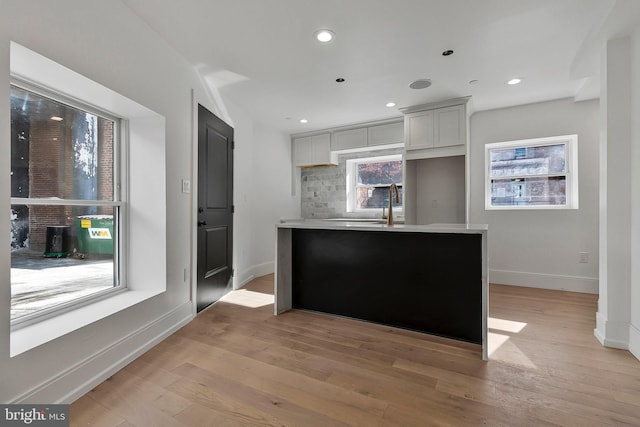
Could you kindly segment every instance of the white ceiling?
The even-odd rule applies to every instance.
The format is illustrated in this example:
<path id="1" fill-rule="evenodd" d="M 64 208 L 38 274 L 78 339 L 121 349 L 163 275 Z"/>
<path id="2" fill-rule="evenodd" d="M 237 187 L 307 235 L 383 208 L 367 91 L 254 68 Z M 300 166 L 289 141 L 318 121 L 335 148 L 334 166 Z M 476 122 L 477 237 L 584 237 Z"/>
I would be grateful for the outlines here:
<path id="1" fill-rule="evenodd" d="M 255 119 L 288 133 L 295 133 L 401 116 L 397 108 L 471 95 L 476 111 L 567 97 L 582 99 L 598 96 L 597 67 L 593 66 L 593 47 L 617 1 L 613 0 L 171 0 L 121 0 L 192 64 L 205 82 L 215 85 L 219 92 L 233 100 Z M 313 38 L 314 32 L 322 28 L 332 29 L 337 36 L 331 43 L 322 45 Z M 409 82 L 428 77 L 433 83 L 430 88 L 419 90 L 409 89 Z M 513 77 L 522 77 L 522 84 L 509 87 L 505 82 Z M 456 52 L 447 58 L 441 53 L 449 48 Z M 393 109 L 385 106 L 389 100 L 398 103 Z M 306 126 L 297 122 L 301 117 L 310 120 Z M 338 76 L 346 79 L 344 83 L 336 83 Z"/>

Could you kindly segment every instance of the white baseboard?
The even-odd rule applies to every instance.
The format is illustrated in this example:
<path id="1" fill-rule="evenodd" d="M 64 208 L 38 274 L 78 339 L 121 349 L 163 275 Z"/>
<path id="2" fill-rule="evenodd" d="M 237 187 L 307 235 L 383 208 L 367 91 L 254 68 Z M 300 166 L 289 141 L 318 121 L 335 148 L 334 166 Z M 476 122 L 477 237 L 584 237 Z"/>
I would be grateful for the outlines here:
<path id="1" fill-rule="evenodd" d="M 100 384 L 167 337 L 188 323 L 193 319 L 192 302 L 186 302 L 163 316 L 123 337 L 115 343 L 80 362 L 20 396 L 11 403 L 39 402 L 46 402 L 63 404 L 73 402 Z"/>
<path id="2" fill-rule="evenodd" d="M 254 265 L 250 267 L 238 277 L 238 282 L 235 289 L 239 289 L 242 288 L 252 280 L 258 277 L 274 273 L 275 269 L 275 262 L 267 262 L 260 264 Z"/>
<path id="3" fill-rule="evenodd" d="M 596 327 L 594 330 L 594 335 L 601 345 L 605 347 L 605 338 L 606 334 L 605 330 L 606 326 L 606 319 L 600 312 L 596 312 Z"/>
<path id="4" fill-rule="evenodd" d="M 640 329 L 635 326 L 632 323 L 629 328 L 629 350 L 636 358 L 640 360 Z"/>
<path id="5" fill-rule="evenodd" d="M 625 322 L 618 322 L 610 321 L 603 315 L 600 312 L 596 312 L 596 327 L 594 330 L 594 335 L 603 346 L 612 348 L 628 350 L 630 346 L 629 341 L 629 333 L 630 325 Z"/>
<path id="6" fill-rule="evenodd" d="M 491 269 L 489 272 L 489 282 L 499 284 L 546 289 L 586 293 L 595 294 L 599 294 L 599 279 L 586 277 L 556 275 L 536 273 L 522 272 Z"/>

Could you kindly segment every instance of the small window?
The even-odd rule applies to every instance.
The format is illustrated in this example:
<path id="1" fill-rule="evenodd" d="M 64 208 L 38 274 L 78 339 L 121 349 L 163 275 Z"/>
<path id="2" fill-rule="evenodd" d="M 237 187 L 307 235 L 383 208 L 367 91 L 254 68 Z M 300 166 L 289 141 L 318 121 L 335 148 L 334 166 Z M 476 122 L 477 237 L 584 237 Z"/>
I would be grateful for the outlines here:
<path id="1" fill-rule="evenodd" d="M 485 204 L 486 209 L 578 209 L 578 190 L 577 135 L 561 136 L 485 144 L 486 179 Z"/>
<path id="2" fill-rule="evenodd" d="M 400 203 L 393 202 L 393 207 L 402 210 L 402 190 L 403 164 L 401 155 L 384 156 L 346 160 L 347 173 L 347 212 L 382 210 L 389 205 L 389 187 L 393 184 L 397 185 L 400 197 Z"/>
<path id="3" fill-rule="evenodd" d="M 13 324 L 21 324 L 115 290 L 120 286 L 119 273 L 119 245 L 122 222 L 122 202 L 117 191 L 119 183 L 116 160 L 119 120 L 76 102 L 48 93 L 45 89 L 33 87 L 27 83 L 14 82 L 10 91 L 11 122 L 11 319 Z"/>

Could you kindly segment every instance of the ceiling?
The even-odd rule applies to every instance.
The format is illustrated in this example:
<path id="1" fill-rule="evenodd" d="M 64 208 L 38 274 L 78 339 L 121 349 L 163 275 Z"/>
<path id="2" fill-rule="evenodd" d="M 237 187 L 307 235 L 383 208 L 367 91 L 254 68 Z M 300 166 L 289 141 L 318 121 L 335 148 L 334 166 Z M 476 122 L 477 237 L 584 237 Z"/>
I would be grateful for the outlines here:
<path id="1" fill-rule="evenodd" d="M 246 111 L 252 118 L 288 133 L 296 133 L 402 116 L 398 108 L 471 95 L 475 111 L 568 97 L 587 99 L 599 96 L 596 42 L 606 22 L 611 28 L 610 15 L 617 5 L 614 0 L 237 0 L 121 0 L 191 63 L 214 94 L 220 93 Z M 314 31 L 324 28 L 330 29 L 337 35 L 332 42 L 323 45 L 314 39 Z M 418 90 L 409 88 L 409 82 L 426 77 L 433 82 L 429 88 Z M 514 76 L 522 78 L 521 84 L 510 86 L 505 83 Z M 454 50 L 451 56 L 442 56 L 444 50 Z M 386 107 L 386 102 L 396 102 L 395 108 Z M 308 120 L 308 124 L 299 124 L 301 117 Z"/>

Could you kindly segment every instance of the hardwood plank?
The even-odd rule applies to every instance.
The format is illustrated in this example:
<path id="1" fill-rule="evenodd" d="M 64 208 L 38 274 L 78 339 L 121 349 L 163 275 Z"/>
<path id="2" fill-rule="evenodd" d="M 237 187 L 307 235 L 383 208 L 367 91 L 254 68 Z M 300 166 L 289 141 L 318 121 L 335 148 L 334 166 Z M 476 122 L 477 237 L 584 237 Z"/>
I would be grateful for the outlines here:
<path id="1" fill-rule="evenodd" d="M 251 387 L 256 390 L 277 396 L 284 402 L 290 402 L 302 408 L 317 411 L 334 420 L 340 421 L 350 425 L 367 425 L 374 420 L 376 416 L 382 416 L 386 407 L 386 403 L 370 398 L 313 378 L 240 356 L 233 357 L 230 353 L 213 347 L 207 354 L 195 354 L 189 361 L 197 366 L 209 372 L 216 371 L 218 375 L 231 381 Z"/>
<path id="2" fill-rule="evenodd" d="M 311 419 L 315 425 L 327 424 L 332 425 L 348 425 L 331 419 L 319 412 L 309 410 L 287 400 L 236 381 L 233 381 L 191 364 L 185 364 L 175 370 L 185 378 L 169 387 L 185 395 L 192 393 L 193 398 L 201 404 L 217 409 L 222 409 L 242 422 L 247 421 L 261 423 L 268 425 L 278 425 L 285 419 L 296 425 L 303 425 Z"/>
<path id="3" fill-rule="evenodd" d="M 179 421 L 185 425 L 189 426 L 208 427 L 235 427 L 240 425 L 249 426 L 265 426 L 274 425 L 267 422 L 261 422 L 257 420 L 252 420 L 245 418 L 239 419 L 229 414 L 225 411 L 216 410 L 199 404 L 194 404 L 174 417 Z"/>
<path id="4" fill-rule="evenodd" d="M 119 415 L 126 421 L 136 426 L 153 426 L 181 427 L 182 425 L 172 417 L 174 408 L 164 408 L 165 401 L 159 400 L 154 396 L 147 396 L 139 385 L 139 381 L 128 374 L 121 372 L 91 391 L 88 395 L 109 409 L 111 413 Z M 180 397 L 166 390 L 166 394 L 171 394 L 180 400 Z"/>
<path id="5" fill-rule="evenodd" d="M 71 406 L 72 425 L 135 426 L 320 426 L 343 425 L 383 426 L 474 426 L 478 425 L 531 426 L 575 426 L 640 425 L 640 362 L 626 351 L 603 348 L 593 336 L 597 303 L 596 295 L 497 285 L 490 285 L 490 361 L 482 362 L 478 346 L 400 329 L 322 314 L 293 310 L 275 318 L 272 304 L 253 308 L 227 301 L 214 304 L 191 322 Z M 245 287 L 252 292 L 272 294 L 273 275 L 257 278 Z M 251 302 L 255 294 L 244 300 Z"/>
<path id="6" fill-rule="evenodd" d="M 122 425 L 125 421 L 121 416 L 111 411 L 89 396 L 85 396 L 74 403 L 70 408 L 70 426 L 84 426 L 89 425 L 97 427 L 113 427 Z"/>

